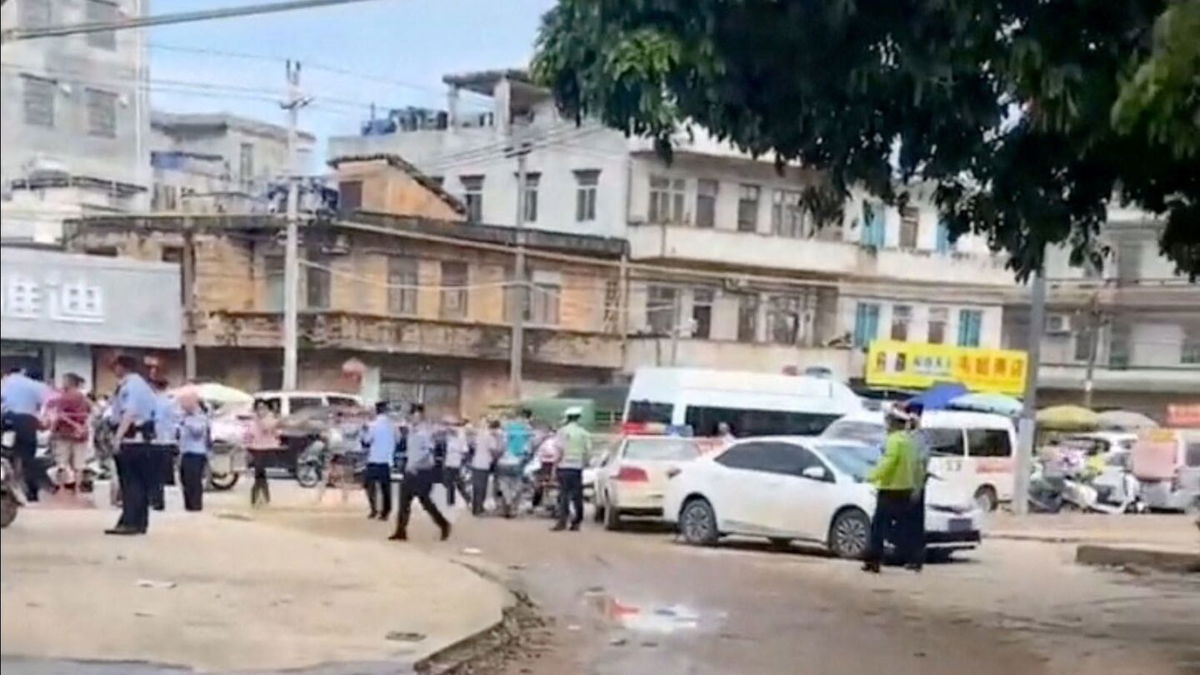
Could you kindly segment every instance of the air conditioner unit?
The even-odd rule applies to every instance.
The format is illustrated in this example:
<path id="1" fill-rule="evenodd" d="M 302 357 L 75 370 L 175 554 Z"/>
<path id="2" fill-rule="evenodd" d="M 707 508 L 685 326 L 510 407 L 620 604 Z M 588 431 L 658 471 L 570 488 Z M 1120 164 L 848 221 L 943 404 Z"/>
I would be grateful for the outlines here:
<path id="1" fill-rule="evenodd" d="M 1045 333 L 1049 335 L 1063 335 L 1071 333 L 1071 315 L 1058 313 L 1060 314 L 1049 314 L 1046 319 Z"/>

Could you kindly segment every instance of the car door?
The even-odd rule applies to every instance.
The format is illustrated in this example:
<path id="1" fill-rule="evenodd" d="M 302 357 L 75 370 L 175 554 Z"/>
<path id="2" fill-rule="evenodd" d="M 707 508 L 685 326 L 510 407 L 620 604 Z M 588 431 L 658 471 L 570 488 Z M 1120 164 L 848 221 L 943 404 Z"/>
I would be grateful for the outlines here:
<path id="1" fill-rule="evenodd" d="M 714 505 L 723 531 L 770 536 L 780 536 L 787 533 L 777 529 L 787 521 L 779 512 L 782 502 L 780 495 L 786 488 L 788 461 L 788 450 L 773 442 L 759 441 L 735 443 L 713 460 L 723 468 L 722 475 L 715 476 L 710 489 L 715 496 Z"/>
<path id="2" fill-rule="evenodd" d="M 826 537 L 834 510 L 843 504 L 838 497 L 838 486 L 834 474 L 818 455 L 802 445 L 793 443 L 781 443 L 780 453 L 786 453 L 786 472 L 782 487 L 776 495 L 777 507 L 772 511 L 779 520 L 773 524 L 774 529 L 788 532 L 805 539 L 823 541 Z"/>

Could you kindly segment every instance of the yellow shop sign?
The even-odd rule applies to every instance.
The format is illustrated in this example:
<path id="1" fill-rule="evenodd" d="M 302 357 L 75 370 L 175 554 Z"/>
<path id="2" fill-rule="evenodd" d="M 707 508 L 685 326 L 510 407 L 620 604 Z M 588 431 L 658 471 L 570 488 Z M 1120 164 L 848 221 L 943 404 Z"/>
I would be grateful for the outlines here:
<path id="1" fill-rule="evenodd" d="M 866 369 L 866 381 L 869 386 L 917 389 L 923 389 L 941 382 L 959 382 L 973 392 L 989 392 L 1020 396 L 1024 390 L 1027 356 L 1025 351 L 961 347 L 936 344 L 878 340 L 870 344 Z"/>

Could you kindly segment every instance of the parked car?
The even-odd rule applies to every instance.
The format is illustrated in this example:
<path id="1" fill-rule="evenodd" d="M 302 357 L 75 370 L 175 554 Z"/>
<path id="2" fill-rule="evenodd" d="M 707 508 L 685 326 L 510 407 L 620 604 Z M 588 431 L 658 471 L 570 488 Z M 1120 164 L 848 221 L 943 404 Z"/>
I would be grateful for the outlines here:
<path id="1" fill-rule="evenodd" d="M 673 436 L 626 436 L 604 458 L 595 473 L 595 516 L 597 521 L 605 524 L 606 529 L 614 530 L 620 528 L 622 516 L 661 518 L 664 494 L 668 480 L 668 474 L 701 455 L 701 448 L 696 439 Z"/>
<path id="2" fill-rule="evenodd" d="M 307 408 L 320 408 L 332 406 L 362 408 L 366 406 L 359 396 L 336 392 L 310 391 L 295 390 L 291 391 L 261 391 L 253 394 L 255 401 L 266 401 L 280 418 L 287 417 Z"/>
<path id="3" fill-rule="evenodd" d="M 674 524 L 688 543 L 709 546 L 725 535 L 764 537 L 779 545 L 801 540 L 821 544 L 840 557 L 857 559 L 865 552 L 875 503 L 875 490 L 864 478 L 880 457 L 880 450 L 870 445 L 810 437 L 764 437 L 738 440 L 721 451 L 682 465 L 668 482 L 663 504 L 664 519 Z M 931 477 L 926 493 L 926 539 L 931 559 L 946 558 L 952 551 L 971 549 L 979 545 L 982 513 L 969 492 L 954 483 Z"/>

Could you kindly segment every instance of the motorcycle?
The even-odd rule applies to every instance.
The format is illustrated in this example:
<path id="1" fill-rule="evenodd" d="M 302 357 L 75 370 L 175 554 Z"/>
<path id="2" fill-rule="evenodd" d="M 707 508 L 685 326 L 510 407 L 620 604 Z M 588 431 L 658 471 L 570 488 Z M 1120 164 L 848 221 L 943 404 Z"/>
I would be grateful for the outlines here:
<path id="1" fill-rule="evenodd" d="M 15 519 L 20 509 L 27 503 L 25 493 L 12 461 L 12 432 L 4 432 L 3 447 L 0 457 L 0 528 L 7 528 Z"/>
<path id="2" fill-rule="evenodd" d="M 1039 465 L 1031 477 L 1028 494 L 1028 502 L 1032 513 L 1057 513 L 1062 510 L 1064 503 L 1065 479 L 1058 477 L 1047 477 Z"/>
<path id="3" fill-rule="evenodd" d="M 218 491 L 224 491 L 232 489 L 238 482 L 245 462 L 242 458 L 240 468 L 238 459 L 243 457 L 241 447 L 225 443 L 218 442 L 213 444 L 207 463 L 207 484 L 210 489 Z"/>

